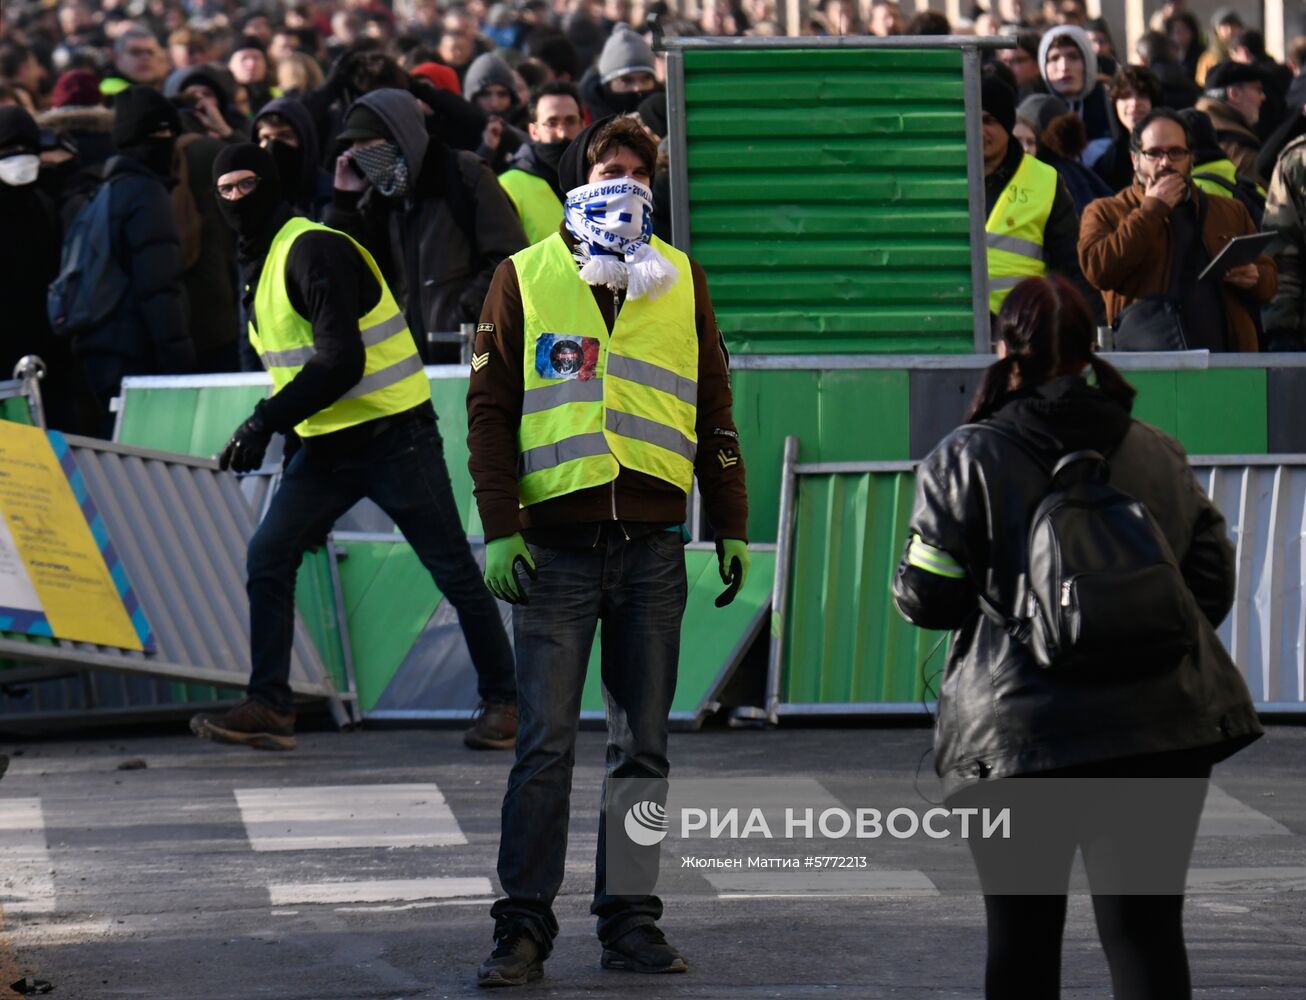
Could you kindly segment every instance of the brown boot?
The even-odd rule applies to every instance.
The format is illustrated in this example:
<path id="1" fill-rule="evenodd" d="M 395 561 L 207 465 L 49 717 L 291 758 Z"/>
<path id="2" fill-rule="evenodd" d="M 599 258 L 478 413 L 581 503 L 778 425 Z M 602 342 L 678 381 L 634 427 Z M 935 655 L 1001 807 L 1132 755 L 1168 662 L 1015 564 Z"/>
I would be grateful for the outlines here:
<path id="1" fill-rule="evenodd" d="M 190 727 L 194 735 L 217 742 L 243 745 L 262 750 L 294 750 L 297 744 L 294 734 L 295 712 L 281 713 L 255 700 L 247 699 L 224 713 L 198 713 L 191 718 Z"/>
<path id="2" fill-rule="evenodd" d="M 467 747 L 477 749 L 510 749 L 514 747 L 518 726 L 518 710 L 515 704 L 490 702 L 482 700 L 476 711 L 472 724 L 464 733 L 464 742 Z"/>

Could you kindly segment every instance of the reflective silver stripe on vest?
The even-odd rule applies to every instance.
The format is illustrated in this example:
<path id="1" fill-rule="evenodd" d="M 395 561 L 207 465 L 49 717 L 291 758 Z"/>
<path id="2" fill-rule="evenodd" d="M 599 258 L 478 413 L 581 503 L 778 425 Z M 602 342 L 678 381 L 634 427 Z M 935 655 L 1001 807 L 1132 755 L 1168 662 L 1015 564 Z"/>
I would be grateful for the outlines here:
<path id="1" fill-rule="evenodd" d="M 365 347 L 371 347 L 379 344 L 402 331 L 407 329 L 407 324 L 403 313 L 398 313 L 388 319 L 361 330 L 361 338 Z"/>
<path id="2" fill-rule="evenodd" d="M 1035 276 L 1031 275 L 1013 275 L 1015 276 L 989 277 L 988 284 L 989 291 L 1010 290 L 1015 288 L 1018 284 L 1027 279 Z"/>
<path id="3" fill-rule="evenodd" d="M 316 351 L 312 345 L 276 351 L 266 351 L 260 356 L 263 364 L 266 369 L 282 367 L 298 367 L 306 364 Z"/>
<path id="4" fill-rule="evenodd" d="M 611 375 L 665 392 L 692 406 L 696 406 L 697 396 L 697 386 L 696 382 L 650 362 L 635 359 L 609 352 L 606 372 Z"/>
<path id="5" fill-rule="evenodd" d="M 340 398 L 345 399 L 354 399 L 395 384 L 407 377 L 424 369 L 420 356 L 415 353 L 396 363 L 365 376 Z"/>
<path id="6" fill-rule="evenodd" d="M 1040 244 L 1014 236 L 1003 234 L 987 233 L 987 249 L 1004 251 L 1041 261 L 1044 260 L 1044 248 Z"/>
<path id="7" fill-rule="evenodd" d="M 605 426 L 608 430 L 625 437 L 655 445 L 680 455 L 692 464 L 696 456 L 697 449 L 696 445 L 674 428 L 649 419 L 620 411 L 607 410 Z"/>
<path id="8" fill-rule="evenodd" d="M 610 450 L 603 432 L 595 432 L 570 437 L 554 443 L 533 448 L 521 453 L 518 459 L 518 477 L 522 478 L 532 473 L 550 469 L 569 461 L 608 454 Z"/>
<path id="9" fill-rule="evenodd" d="M 260 356 L 265 369 L 277 367 L 298 367 L 304 365 L 313 357 L 315 350 L 313 346 L 308 345 L 277 351 L 268 351 Z M 407 325 L 403 314 L 399 313 L 389 319 L 360 330 L 362 342 L 365 347 L 373 347 L 406 329 Z"/>
<path id="10" fill-rule="evenodd" d="M 522 415 L 548 410 L 571 402 L 601 402 L 603 398 L 603 383 L 601 379 L 573 380 L 528 389 L 523 393 Z"/>

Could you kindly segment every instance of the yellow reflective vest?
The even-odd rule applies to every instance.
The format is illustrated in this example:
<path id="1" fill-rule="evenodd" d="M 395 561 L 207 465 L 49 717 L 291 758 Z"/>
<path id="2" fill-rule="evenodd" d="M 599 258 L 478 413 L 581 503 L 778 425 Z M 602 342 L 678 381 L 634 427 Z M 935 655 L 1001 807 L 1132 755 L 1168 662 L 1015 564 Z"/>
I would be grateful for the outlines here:
<path id="1" fill-rule="evenodd" d="M 1237 170 L 1234 163 L 1227 159 L 1221 159 L 1194 166 L 1193 181 L 1198 188 L 1207 194 L 1226 197 L 1234 197 L 1233 189 L 1238 180 Z M 1267 192 L 1259 185 L 1255 185 L 1257 192 L 1264 198 Z M 1228 183 L 1224 184 L 1211 178 L 1219 178 Z"/>
<path id="2" fill-rule="evenodd" d="M 529 243 L 534 244 L 559 231 L 563 219 L 564 207 L 551 185 L 542 178 L 519 169 L 510 169 L 499 176 L 499 182 L 512 203 L 521 221 Z"/>
<path id="3" fill-rule="evenodd" d="M 522 414 L 518 432 L 519 503 L 525 506 L 614 481 L 623 467 L 667 481 L 687 494 L 690 490 L 697 447 L 696 428 L 698 348 L 693 281 L 688 257 L 655 237 L 650 242 L 679 270 L 680 278 L 658 299 L 625 300 L 610 335 L 590 287 L 579 277 L 576 261 L 559 233 L 513 255 L 520 286 L 524 318 Z"/>
<path id="4" fill-rule="evenodd" d="M 1044 232 L 1056 194 L 1058 176 L 1054 168 L 1026 154 L 1005 190 L 1001 193 L 986 223 L 989 301 L 990 311 L 996 314 L 1012 288 L 1027 278 L 1044 275 L 1047 269 L 1044 257 Z"/>
<path id="5" fill-rule="evenodd" d="M 365 349 L 365 367 L 361 379 L 337 401 L 298 424 L 294 429 L 302 438 L 338 431 L 365 422 L 406 411 L 430 399 L 430 389 L 416 345 L 399 308 L 370 253 L 350 238 L 381 287 L 379 302 L 358 322 Z M 249 324 L 249 339 L 273 380 L 274 394 L 288 384 L 314 354 L 312 324 L 293 309 L 286 287 L 286 267 L 292 245 L 299 236 L 309 231 L 335 231 L 297 216 L 286 223 L 272 239 L 254 298 L 254 321 Z"/>

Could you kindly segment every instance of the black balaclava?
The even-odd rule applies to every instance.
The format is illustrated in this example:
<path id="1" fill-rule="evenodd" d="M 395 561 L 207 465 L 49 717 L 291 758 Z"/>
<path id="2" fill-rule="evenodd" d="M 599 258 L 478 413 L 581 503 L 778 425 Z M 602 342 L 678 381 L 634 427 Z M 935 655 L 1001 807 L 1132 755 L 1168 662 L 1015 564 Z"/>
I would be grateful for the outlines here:
<path id="1" fill-rule="evenodd" d="M 291 203 L 310 202 L 315 192 L 301 192 L 303 173 L 303 149 L 283 142 L 275 140 L 268 143 L 266 150 L 275 166 L 286 199 Z"/>
<path id="2" fill-rule="evenodd" d="M 251 193 L 235 201 L 216 196 L 218 210 L 238 236 L 240 257 L 247 259 L 257 258 L 266 252 L 273 236 L 291 215 L 282 199 L 281 186 L 275 163 L 265 150 L 251 142 L 224 147 L 215 158 L 213 169 L 214 184 L 225 174 L 240 170 L 250 170 L 258 176 L 260 182 Z"/>
<path id="3" fill-rule="evenodd" d="M 173 154 L 177 136 L 182 131 L 179 113 L 169 100 L 151 88 L 143 86 L 132 86 L 115 97 L 112 139 L 120 154 L 140 163 L 159 176 L 165 178 L 171 176 Z M 153 132 L 171 131 L 168 137 L 152 137 Z"/>

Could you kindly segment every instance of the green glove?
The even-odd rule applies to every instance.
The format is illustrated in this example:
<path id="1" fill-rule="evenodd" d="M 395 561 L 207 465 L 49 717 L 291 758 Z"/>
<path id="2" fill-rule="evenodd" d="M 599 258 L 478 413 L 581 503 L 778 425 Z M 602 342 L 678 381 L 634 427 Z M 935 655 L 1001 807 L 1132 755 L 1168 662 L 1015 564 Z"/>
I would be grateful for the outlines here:
<path id="1" fill-rule="evenodd" d="M 729 585 L 727 590 L 717 597 L 715 607 L 723 607 L 731 603 L 746 581 L 750 563 L 746 542 L 738 539 L 725 539 L 717 538 L 716 543 L 720 576 L 723 582 Z"/>
<path id="2" fill-rule="evenodd" d="M 511 604 L 528 604 L 528 599 L 518 586 L 515 567 L 520 563 L 533 580 L 537 577 L 536 565 L 520 532 L 487 542 L 485 582 L 490 592 L 497 598 Z"/>

